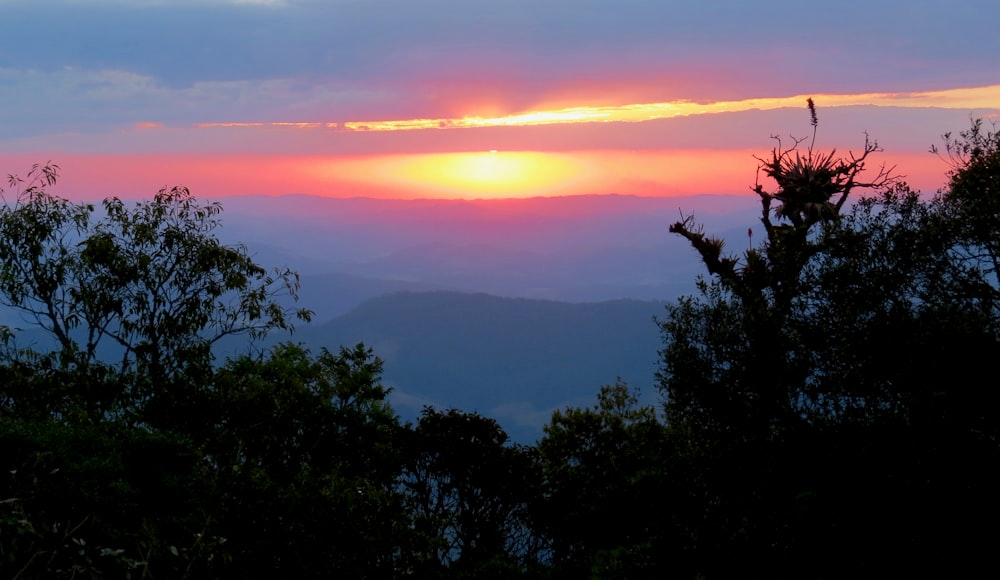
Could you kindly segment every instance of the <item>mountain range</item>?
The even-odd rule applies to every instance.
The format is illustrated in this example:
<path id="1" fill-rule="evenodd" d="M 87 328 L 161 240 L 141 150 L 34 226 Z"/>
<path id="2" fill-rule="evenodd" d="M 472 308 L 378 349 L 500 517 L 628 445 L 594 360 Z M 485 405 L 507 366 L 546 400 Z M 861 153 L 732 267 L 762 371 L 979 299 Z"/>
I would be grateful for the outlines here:
<path id="1" fill-rule="evenodd" d="M 296 196 L 225 198 L 223 235 L 247 245 L 260 263 L 288 265 L 301 273 L 300 304 L 315 311 L 314 323 L 302 326 L 291 338 L 314 349 L 367 344 L 385 363 L 384 381 L 393 389 L 391 401 L 404 418 L 414 419 L 424 405 L 474 411 L 497 419 L 515 440 L 533 442 L 555 409 L 592 404 L 600 387 L 620 379 L 639 389 L 645 401 L 656 401 L 654 382 L 661 341 L 655 318 L 670 300 L 693 291 L 700 264 L 686 242 L 668 233 L 669 224 L 692 213 L 737 250 L 749 242 L 746 231 L 759 207 L 752 195 L 661 198 L 610 195 L 509 200 L 390 200 Z"/>
<path id="2" fill-rule="evenodd" d="M 315 350 L 366 343 L 384 362 L 384 383 L 392 388 L 391 402 L 404 419 L 415 420 L 423 406 L 469 410 L 497 419 L 515 441 L 532 442 L 556 408 L 592 405 L 601 386 L 620 380 L 640 389 L 644 400 L 656 401 L 654 383 L 661 340 L 655 317 L 663 313 L 666 303 L 694 290 L 700 262 L 684 240 L 668 233 L 669 224 L 693 213 L 709 232 L 721 234 L 735 252 L 752 242 L 746 231 L 760 205 L 748 196 L 707 196 L 652 198 L 616 195 L 504 200 L 386 200 L 359 198 L 321 198 L 297 195 L 224 198 L 221 227 L 215 232 L 226 244 L 242 244 L 262 266 L 290 267 L 301 275 L 298 305 L 314 311 L 313 323 L 299 325 L 295 334 L 270 337 L 269 342 L 291 339 Z M 0 309 L 0 323 L 20 329 L 19 344 L 44 348 L 48 341 L 22 315 Z M 246 351 L 245 336 L 218 345 L 220 357 Z"/>

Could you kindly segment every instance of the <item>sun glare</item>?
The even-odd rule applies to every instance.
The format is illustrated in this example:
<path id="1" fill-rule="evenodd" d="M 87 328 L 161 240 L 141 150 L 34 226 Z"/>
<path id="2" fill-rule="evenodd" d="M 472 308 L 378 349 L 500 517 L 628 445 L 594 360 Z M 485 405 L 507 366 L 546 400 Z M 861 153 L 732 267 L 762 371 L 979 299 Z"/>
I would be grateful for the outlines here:
<path id="1" fill-rule="evenodd" d="M 391 180 L 435 191 L 439 197 L 473 198 L 501 197 L 506 198 L 550 195 L 561 192 L 586 176 L 586 168 L 577 160 L 567 156 L 534 152 L 508 152 L 491 150 L 486 152 L 450 153 L 408 156 L 397 158 L 386 164 L 384 176 Z"/>
<path id="2" fill-rule="evenodd" d="M 352 191 L 356 195 L 373 195 L 381 197 L 456 199 L 488 199 L 619 193 L 642 195 L 669 195 L 683 193 L 706 193 L 742 191 L 753 172 L 747 168 L 752 159 L 751 151 L 575 151 L 556 153 L 490 150 L 478 152 L 369 156 L 307 161 L 309 168 L 302 172 L 340 191 Z"/>

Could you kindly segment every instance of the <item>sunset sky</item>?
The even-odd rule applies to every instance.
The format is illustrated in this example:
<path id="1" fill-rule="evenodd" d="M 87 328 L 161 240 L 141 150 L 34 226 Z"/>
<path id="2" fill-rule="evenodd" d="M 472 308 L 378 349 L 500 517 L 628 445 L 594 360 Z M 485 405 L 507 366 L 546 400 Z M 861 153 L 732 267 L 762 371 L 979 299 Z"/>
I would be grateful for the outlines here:
<path id="1" fill-rule="evenodd" d="M 64 170 L 58 192 L 71 197 L 143 197 L 166 185 L 184 184 L 201 196 L 302 193 L 329 196 L 489 198 L 606 193 L 664 196 L 700 193 L 743 193 L 755 181 L 755 154 L 765 154 L 774 143 L 769 136 L 812 136 L 804 99 L 813 96 L 819 108 L 817 147 L 859 150 L 867 132 L 886 150 L 881 158 L 923 191 L 941 186 L 948 165 L 927 152 L 944 132 L 965 129 L 971 116 L 997 117 L 1000 112 L 1000 5 L 995 0 L 794 2 L 785 0 L 680 2 L 649 0 L 0 0 L 0 173 L 25 173 L 32 163 L 54 161 Z"/>

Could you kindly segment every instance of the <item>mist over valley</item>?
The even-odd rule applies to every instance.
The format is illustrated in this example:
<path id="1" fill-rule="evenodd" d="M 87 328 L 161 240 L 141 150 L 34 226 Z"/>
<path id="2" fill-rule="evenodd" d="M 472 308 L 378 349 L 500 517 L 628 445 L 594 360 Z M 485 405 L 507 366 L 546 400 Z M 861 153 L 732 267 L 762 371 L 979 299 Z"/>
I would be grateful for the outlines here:
<path id="1" fill-rule="evenodd" d="M 701 196 L 652 198 L 618 195 L 496 200 L 415 200 L 337 199 L 292 195 L 276 197 L 252 196 L 224 199 L 222 239 L 246 244 L 260 264 L 289 266 L 301 273 L 300 305 L 315 311 L 314 320 L 289 338 L 316 350 L 364 343 L 385 361 L 384 381 L 393 388 L 393 405 L 405 418 L 415 418 L 423 405 L 477 411 L 497 419 L 516 440 L 534 441 L 553 410 L 590 401 L 601 386 L 620 379 L 640 389 L 651 402 L 660 336 L 654 320 L 666 302 L 693 290 L 699 264 L 687 245 L 666 230 L 682 214 L 696 213 L 711 231 L 725 233 L 736 250 L 748 243 L 746 229 L 756 207 L 751 196 Z M 234 340 L 227 348 L 242 348 Z"/>

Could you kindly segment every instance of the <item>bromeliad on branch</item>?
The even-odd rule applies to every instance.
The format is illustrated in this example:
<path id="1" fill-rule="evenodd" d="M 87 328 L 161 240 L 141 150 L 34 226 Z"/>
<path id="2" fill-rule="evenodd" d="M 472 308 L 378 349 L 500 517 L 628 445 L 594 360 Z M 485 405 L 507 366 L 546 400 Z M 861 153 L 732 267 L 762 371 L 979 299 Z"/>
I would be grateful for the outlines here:
<path id="1" fill-rule="evenodd" d="M 762 249 L 749 248 L 743 260 L 723 255 L 723 242 L 720 238 L 708 237 L 690 214 L 670 226 L 670 231 L 686 238 L 700 255 L 709 272 L 739 294 L 756 294 L 762 289 L 794 278 L 810 255 L 807 242 L 810 229 L 814 224 L 835 221 L 854 189 L 881 189 L 892 185 L 897 179 L 893 174 L 893 168 L 882 165 L 871 179 L 863 178 L 870 155 L 882 151 L 877 142 L 869 139 L 866 133 L 863 150 L 859 153 L 850 152 L 845 156 L 839 156 L 835 150 L 823 153 L 814 150 L 818 120 L 813 99 L 807 99 L 813 133 L 809 146 L 803 152 L 799 147 L 807 138 L 793 138 L 791 146 L 784 146 L 780 137 L 772 136 L 778 142 L 767 159 L 759 157 L 758 180 L 751 188 L 761 199 L 762 207 L 761 219 L 766 233 Z M 759 181 L 760 172 L 775 181 L 776 189 L 768 192 Z"/>

